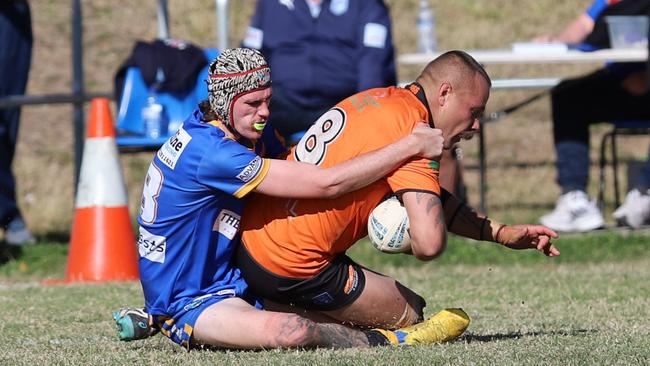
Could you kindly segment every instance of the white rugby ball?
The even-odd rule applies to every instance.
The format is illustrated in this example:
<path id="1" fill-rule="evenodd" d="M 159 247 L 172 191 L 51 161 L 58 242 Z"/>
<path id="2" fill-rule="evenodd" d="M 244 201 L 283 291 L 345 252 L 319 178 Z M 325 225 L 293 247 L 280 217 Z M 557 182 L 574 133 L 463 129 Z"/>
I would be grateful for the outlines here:
<path id="1" fill-rule="evenodd" d="M 411 247 L 411 238 L 409 232 L 409 219 L 405 208 L 397 198 L 396 196 L 391 196 L 383 201 L 370 213 L 368 223 L 368 234 L 370 241 L 375 248 L 383 252 L 390 253 L 400 253 L 409 251 Z"/>

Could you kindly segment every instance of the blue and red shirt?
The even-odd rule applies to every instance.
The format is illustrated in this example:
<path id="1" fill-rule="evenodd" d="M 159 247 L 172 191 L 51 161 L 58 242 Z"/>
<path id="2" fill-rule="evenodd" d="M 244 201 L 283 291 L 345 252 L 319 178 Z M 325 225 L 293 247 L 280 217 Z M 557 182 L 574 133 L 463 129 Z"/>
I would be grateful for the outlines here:
<path id="1" fill-rule="evenodd" d="M 609 6 L 618 3 L 623 0 L 596 0 L 587 8 L 586 13 L 591 19 L 595 21 L 598 16 Z"/>

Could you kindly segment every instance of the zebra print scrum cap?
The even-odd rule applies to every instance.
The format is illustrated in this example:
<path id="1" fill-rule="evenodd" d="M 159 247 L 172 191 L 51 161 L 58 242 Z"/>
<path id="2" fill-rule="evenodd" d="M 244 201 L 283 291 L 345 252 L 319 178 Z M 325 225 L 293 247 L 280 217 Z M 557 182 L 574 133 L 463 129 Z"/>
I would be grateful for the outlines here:
<path id="1" fill-rule="evenodd" d="M 262 89 L 271 86 L 270 69 L 266 61 L 259 51 L 246 48 L 225 49 L 216 59 L 211 62 L 209 67 L 208 88 L 210 105 L 214 112 L 227 124 L 233 125 L 232 112 L 234 102 L 241 96 L 252 91 Z"/>

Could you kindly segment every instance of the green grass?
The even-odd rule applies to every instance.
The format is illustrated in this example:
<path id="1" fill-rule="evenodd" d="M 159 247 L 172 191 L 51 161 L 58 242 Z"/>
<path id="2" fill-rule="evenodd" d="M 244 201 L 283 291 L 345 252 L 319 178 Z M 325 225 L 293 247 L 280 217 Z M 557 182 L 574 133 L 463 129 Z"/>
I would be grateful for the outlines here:
<path id="1" fill-rule="evenodd" d="M 10 247 L 6 246 L 0 247 L 0 281 L 18 281 L 35 280 L 48 277 L 61 277 L 64 272 L 68 247 L 66 243 L 47 241 L 39 242 L 36 246 Z"/>
<path id="2" fill-rule="evenodd" d="M 141 291 L 138 283 L 44 287 L 40 279 L 63 277 L 67 252 L 66 234 L 43 240 L 44 233 L 70 228 L 74 209 L 72 134 L 69 105 L 25 106 L 22 111 L 20 139 L 14 165 L 20 205 L 31 229 L 42 238 L 37 246 L 9 250 L 0 243 L 0 327 L 3 337 L 0 349 L 0 365 L 191 364 L 387 364 L 391 365 L 474 364 L 626 364 L 650 364 L 649 315 L 650 244 L 647 233 L 608 232 L 583 236 L 566 236 L 557 241 L 563 256 L 551 260 L 535 252 L 514 252 L 497 246 L 452 238 L 443 257 L 425 264 L 404 255 L 384 255 L 372 249 L 368 243 L 359 243 L 350 253 L 358 262 L 393 276 L 421 293 L 429 301 L 428 314 L 443 306 L 463 306 L 474 321 L 461 341 L 439 346 L 403 349 L 236 352 L 185 352 L 162 337 L 134 343 L 118 343 L 111 323 L 110 311 L 124 305 L 142 304 Z M 489 214 L 505 222 L 531 222 L 552 208 L 559 192 L 555 182 L 549 100 L 544 99 L 486 128 Z M 510 43 L 557 31 L 588 5 L 590 1 L 523 0 L 515 1 L 431 0 L 436 12 L 440 48 L 508 48 Z M 145 2 L 139 6 L 121 0 L 84 3 L 84 46 L 86 89 L 92 91 L 110 91 L 115 70 L 128 55 L 136 39 L 152 39 L 155 34 L 155 3 Z M 42 1 L 32 7 L 35 38 L 34 52 L 28 94 L 59 93 L 70 89 L 70 8 L 55 2 Z M 214 13 L 204 1 L 170 2 L 171 35 L 205 46 L 214 46 Z M 394 25 L 393 34 L 398 53 L 415 51 L 417 0 L 388 0 Z M 578 75 L 601 65 L 553 65 L 490 66 L 492 78 Z M 144 174 L 152 156 L 148 153 L 121 156 L 132 216 L 137 215 Z M 255 0 L 231 1 L 231 42 L 236 45 L 242 38 Z M 502 108 L 529 95 L 530 91 L 506 91 L 492 94 L 488 112 Z M 647 136 L 618 146 L 624 159 L 645 159 Z M 478 172 L 474 167 L 464 171 L 472 205 L 478 205 Z M 463 143 L 466 166 L 477 167 L 477 140 Z M 398 65 L 399 80 L 413 80 L 421 67 Z M 591 146 L 595 147 L 605 128 L 595 127 Z M 590 194 L 596 193 L 596 179 L 591 179 Z M 597 148 L 592 148 L 592 161 L 596 161 Z"/>
<path id="3" fill-rule="evenodd" d="M 436 364 L 582 364 L 647 364 L 650 359 L 650 247 L 647 236 L 622 232 L 606 232 L 585 236 L 567 236 L 557 241 L 562 251 L 561 258 L 549 259 L 536 252 L 515 252 L 494 245 L 453 238 L 442 257 L 430 263 L 420 263 L 402 255 L 388 255 L 377 252 L 367 243 L 359 242 L 350 254 L 361 263 L 394 277 L 423 295 L 428 304 L 426 313 L 430 314 L 444 307 L 463 307 L 473 319 L 464 337 L 450 344 L 398 349 L 388 348 L 365 350 L 274 350 L 258 352 L 218 351 L 194 351 L 187 353 L 160 335 L 142 342 L 121 343 L 117 340 L 110 316 L 111 311 L 125 305 L 135 306 L 143 303 L 139 283 L 78 284 L 65 286 L 42 286 L 38 279 L 62 275 L 67 247 L 64 243 L 50 242 L 23 248 L 0 265 L 0 330 L 4 336 L 0 354 L 0 364 L 17 365 L 50 364 L 80 365 L 169 364 L 330 364 L 334 365 L 381 364 L 431 365 Z"/>
<path id="4" fill-rule="evenodd" d="M 512 265 L 543 264 L 556 265 L 564 263 L 603 263 L 637 259 L 650 252 L 650 237 L 642 233 L 624 232 L 606 232 L 583 235 L 565 235 L 554 241 L 561 251 L 561 257 L 550 259 L 535 251 L 516 251 L 507 249 L 492 243 L 482 242 L 451 236 L 447 247 L 442 256 L 430 263 L 422 262 L 408 255 L 396 254 L 383 254 L 374 249 L 366 239 L 362 240 L 350 250 L 349 255 L 370 267 L 386 265 L 424 267 L 435 265 Z"/>
<path id="5" fill-rule="evenodd" d="M 552 260 L 534 251 L 518 251 L 508 250 L 493 243 L 479 242 L 452 235 L 443 255 L 431 263 L 422 262 L 408 255 L 379 253 L 366 239 L 362 239 L 349 251 L 349 255 L 361 263 L 371 268 L 388 266 L 395 267 L 425 267 L 433 265 L 507 265 L 544 264 L 555 265 L 563 263 L 599 263 L 631 260 L 642 257 L 650 251 L 650 239 L 645 232 L 620 231 L 616 232 L 606 231 L 583 235 L 566 235 L 554 241 L 561 251 L 561 256 Z M 19 247 L 0 246 L 0 281 L 26 281 L 50 278 L 63 277 L 68 247 L 62 235 L 52 239 L 40 240 L 38 245 Z"/>

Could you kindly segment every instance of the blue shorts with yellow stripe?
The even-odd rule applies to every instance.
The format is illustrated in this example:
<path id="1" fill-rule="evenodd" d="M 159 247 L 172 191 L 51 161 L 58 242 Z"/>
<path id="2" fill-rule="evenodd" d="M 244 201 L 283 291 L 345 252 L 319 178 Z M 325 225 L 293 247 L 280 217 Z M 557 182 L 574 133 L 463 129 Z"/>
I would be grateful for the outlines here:
<path id="1" fill-rule="evenodd" d="M 232 298 L 233 294 L 208 294 L 194 299 L 189 302 L 177 312 L 171 316 L 163 315 L 153 315 L 153 324 L 159 328 L 161 333 L 179 345 L 189 350 L 192 347 L 198 345 L 193 343 L 192 335 L 197 320 L 201 313 L 210 306 L 223 300 L 228 298 Z M 258 309 L 262 309 L 261 299 L 251 296 L 247 293 L 241 298 Z"/>

